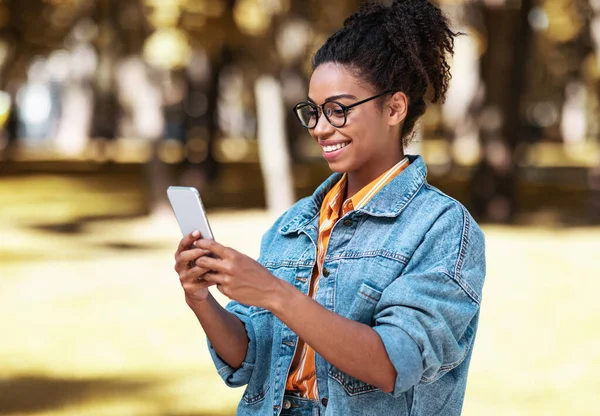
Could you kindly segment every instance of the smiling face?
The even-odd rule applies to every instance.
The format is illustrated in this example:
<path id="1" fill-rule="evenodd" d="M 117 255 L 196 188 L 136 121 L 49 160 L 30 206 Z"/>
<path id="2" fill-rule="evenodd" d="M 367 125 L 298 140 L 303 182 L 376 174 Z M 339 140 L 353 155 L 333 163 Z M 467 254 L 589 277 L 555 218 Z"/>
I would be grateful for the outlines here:
<path id="1" fill-rule="evenodd" d="M 401 126 L 406 114 L 406 97 L 402 92 L 386 95 L 379 99 L 366 102 L 348 110 L 346 124 L 342 127 L 335 127 L 327 121 L 325 116 L 321 115 L 315 128 L 308 131 L 323 149 L 323 155 L 334 172 L 348 172 L 349 186 L 356 183 L 357 190 L 366 185 L 401 160 L 404 156 L 400 136 Z M 336 101 L 344 105 L 350 105 L 381 93 L 360 82 L 356 77 L 341 64 L 325 63 L 316 68 L 310 80 L 308 99 L 315 104 L 320 105 L 329 101 Z M 383 99 L 383 108 L 379 103 Z"/>

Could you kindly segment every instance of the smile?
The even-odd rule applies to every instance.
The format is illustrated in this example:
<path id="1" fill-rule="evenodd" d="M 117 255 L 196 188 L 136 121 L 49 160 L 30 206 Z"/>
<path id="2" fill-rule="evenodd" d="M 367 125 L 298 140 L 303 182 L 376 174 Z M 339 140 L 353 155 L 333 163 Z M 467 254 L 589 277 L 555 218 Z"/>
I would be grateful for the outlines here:
<path id="1" fill-rule="evenodd" d="M 343 143 L 339 143 L 335 145 L 327 146 L 322 146 L 323 150 L 327 153 L 333 152 L 347 146 L 350 142 L 347 142 Z"/>

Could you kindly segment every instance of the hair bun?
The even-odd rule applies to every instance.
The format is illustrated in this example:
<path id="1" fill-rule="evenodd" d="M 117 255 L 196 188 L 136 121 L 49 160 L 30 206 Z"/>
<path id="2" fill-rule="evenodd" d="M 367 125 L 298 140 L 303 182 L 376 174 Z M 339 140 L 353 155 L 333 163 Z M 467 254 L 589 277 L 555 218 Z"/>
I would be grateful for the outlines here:
<path id="1" fill-rule="evenodd" d="M 426 109 L 425 96 L 429 87 L 433 93 L 432 102 L 443 100 L 447 91 L 450 74 L 448 58 L 453 52 L 454 38 L 457 34 L 450 30 L 448 22 L 439 7 L 427 0 L 395 0 L 384 5 L 380 0 L 376 2 L 371 0 L 363 3 L 359 10 L 346 19 L 344 27 L 332 34 L 325 44 L 318 50 L 313 59 L 313 68 L 328 62 L 333 62 L 347 66 L 355 76 L 372 85 L 374 91 L 394 90 L 404 92 L 409 100 L 408 112 L 403 125 L 402 138 L 408 140 L 416 122 Z"/>

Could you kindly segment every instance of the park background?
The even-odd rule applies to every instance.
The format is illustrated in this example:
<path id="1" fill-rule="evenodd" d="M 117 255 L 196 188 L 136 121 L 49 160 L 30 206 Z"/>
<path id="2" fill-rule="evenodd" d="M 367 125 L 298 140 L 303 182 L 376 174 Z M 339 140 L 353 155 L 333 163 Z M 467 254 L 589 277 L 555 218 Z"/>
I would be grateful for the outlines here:
<path id="1" fill-rule="evenodd" d="M 288 205 L 311 192 L 330 173 L 318 147 L 294 118 L 290 108 L 306 97 L 311 55 L 361 2 L 355 0 L 0 0 L 0 415 L 232 415 L 243 390 L 226 388 L 212 365 L 201 328 L 185 303 L 173 266 L 173 254 L 180 235 L 164 192 L 169 184 L 196 186 L 204 196 L 215 235 L 221 242 L 256 258 L 261 235 Z M 482 226 L 487 238 L 488 272 L 463 415 L 600 415 L 600 350 L 598 294 L 600 283 L 600 0 L 439 0 L 440 5 L 463 36 L 457 39 L 452 80 L 446 104 L 430 105 L 408 153 L 421 154 L 429 166 L 429 181 L 467 206 Z"/>

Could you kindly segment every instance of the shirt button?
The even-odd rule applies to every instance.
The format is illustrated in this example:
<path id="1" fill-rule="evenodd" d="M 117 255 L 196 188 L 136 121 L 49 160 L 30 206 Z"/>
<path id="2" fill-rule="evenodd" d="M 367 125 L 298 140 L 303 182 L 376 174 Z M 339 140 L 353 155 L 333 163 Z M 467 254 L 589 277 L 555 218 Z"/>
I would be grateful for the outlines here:
<path id="1" fill-rule="evenodd" d="M 328 398 L 323 398 L 321 401 L 322 405 L 325 407 L 327 406 L 328 402 Z"/>
<path id="2" fill-rule="evenodd" d="M 285 399 L 283 402 L 283 409 L 286 409 L 287 410 L 291 408 L 291 402 L 289 400 Z"/>
<path id="3" fill-rule="evenodd" d="M 347 220 L 344 220 L 343 225 L 347 227 L 349 227 L 353 225 L 353 221 L 349 219 L 345 219 Z"/>
<path id="4" fill-rule="evenodd" d="M 330 273 L 328 270 L 329 269 L 324 268 L 323 271 L 323 276 L 325 277 L 329 277 Z"/>

